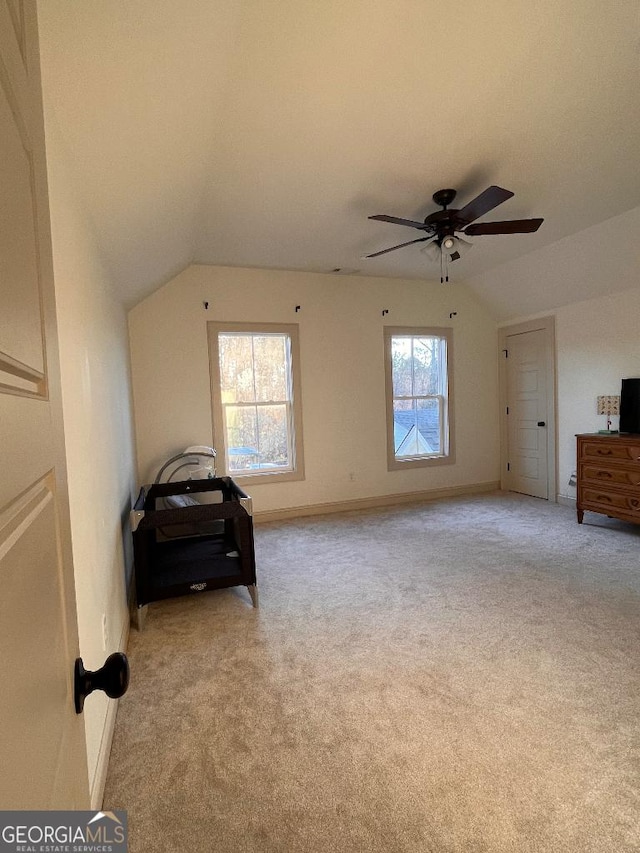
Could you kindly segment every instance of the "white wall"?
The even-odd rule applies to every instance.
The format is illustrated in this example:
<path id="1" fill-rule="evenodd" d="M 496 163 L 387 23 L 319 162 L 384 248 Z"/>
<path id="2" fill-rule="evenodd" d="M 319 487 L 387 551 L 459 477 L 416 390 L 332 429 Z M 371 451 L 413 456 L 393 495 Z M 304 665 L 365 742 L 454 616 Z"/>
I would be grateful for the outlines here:
<path id="1" fill-rule="evenodd" d="M 606 418 L 597 414 L 596 398 L 600 395 L 620 395 L 621 378 L 640 377 L 640 289 L 635 288 L 625 292 L 577 303 L 557 310 L 556 315 L 557 347 L 559 490 L 561 496 L 575 498 L 575 489 L 568 486 L 570 474 L 576 469 L 576 450 L 575 433 L 594 432 L 606 428 Z M 617 430 L 619 418 L 612 418 L 612 428 Z"/>
<path id="2" fill-rule="evenodd" d="M 45 108 L 45 120 L 53 250 L 70 507 L 72 543 L 75 574 L 80 653 L 87 668 L 93 670 L 102 666 L 108 654 L 123 647 L 128 631 L 127 576 L 131 573 L 130 534 L 126 528 L 133 488 L 134 468 L 126 314 L 111 290 L 109 278 L 101 262 L 83 210 L 78 205 L 73 186 L 73 172 L 67 166 L 53 115 Z M 84 713 L 90 785 L 94 804 L 101 793 L 113 718 L 114 702 L 98 691 L 85 702 Z M 47 107 L 46 54 L 43 63 L 43 90 Z M 106 645 L 103 641 L 102 617 L 106 617 Z"/>
<path id="3" fill-rule="evenodd" d="M 257 512 L 498 481 L 499 477 L 495 323 L 463 284 L 444 286 L 436 283 L 193 265 L 131 310 L 129 316 L 139 482 L 151 482 L 163 460 L 190 444 L 213 444 L 206 325 L 208 320 L 300 323 L 304 445 L 306 476 L 305 481 L 247 487 Z M 388 473 L 386 455 L 383 325 L 453 326 L 456 464 Z"/>
<path id="4" fill-rule="evenodd" d="M 565 305 L 637 287 L 640 267 L 640 206 L 607 220 L 471 279 L 467 282 L 500 322 L 542 313 L 549 314 Z M 510 239 L 500 237 L 482 239 Z"/>

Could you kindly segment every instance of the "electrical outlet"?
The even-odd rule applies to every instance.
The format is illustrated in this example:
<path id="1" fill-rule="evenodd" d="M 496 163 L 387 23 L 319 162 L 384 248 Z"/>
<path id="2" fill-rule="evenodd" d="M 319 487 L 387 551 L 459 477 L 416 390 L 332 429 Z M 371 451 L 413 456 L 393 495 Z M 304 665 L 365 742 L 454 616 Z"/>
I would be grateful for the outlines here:
<path id="1" fill-rule="evenodd" d="M 102 619 L 101 623 L 102 627 L 102 636 L 103 650 L 105 651 L 107 650 L 108 642 L 107 621 L 107 617 L 106 613 L 102 613 Z"/>

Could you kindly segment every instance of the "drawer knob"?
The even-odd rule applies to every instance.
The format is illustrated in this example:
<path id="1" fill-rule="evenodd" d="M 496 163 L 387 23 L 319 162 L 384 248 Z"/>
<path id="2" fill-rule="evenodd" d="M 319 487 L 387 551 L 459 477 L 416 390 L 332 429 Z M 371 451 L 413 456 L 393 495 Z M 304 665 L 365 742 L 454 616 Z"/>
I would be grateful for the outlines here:
<path id="1" fill-rule="evenodd" d="M 597 476 L 603 478 L 611 478 L 612 474 L 610 472 L 601 470 L 597 472 Z"/>
<path id="2" fill-rule="evenodd" d="M 598 455 L 603 455 L 608 456 L 612 455 L 612 451 L 613 452 L 610 448 L 605 450 L 605 449 L 600 448 L 599 447 L 597 451 Z"/>
<path id="3" fill-rule="evenodd" d="M 596 499 L 600 501 L 602 501 L 610 503 L 612 502 L 610 497 L 606 495 L 598 495 Z"/>

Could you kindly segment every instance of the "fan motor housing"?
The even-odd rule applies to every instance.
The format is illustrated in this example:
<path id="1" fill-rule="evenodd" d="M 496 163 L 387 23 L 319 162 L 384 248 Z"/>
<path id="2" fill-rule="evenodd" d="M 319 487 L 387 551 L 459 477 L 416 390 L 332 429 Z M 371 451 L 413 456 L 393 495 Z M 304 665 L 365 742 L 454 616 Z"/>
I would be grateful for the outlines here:
<path id="1" fill-rule="evenodd" d="M 432 197 L 434 202 L 438 205 L 446 208 L 447 206 L 451 204 L 457 195 L 457 191 L 453 189 L 442 189 L 434 193 Z"/>
<path id="2" fill-rule="evenodd" d="M 429 226 L 440 234 L 452 233 L 464 224 L 457 216 L 458 210 L 442 210 L 433 213 L 426 217 L 424 221 L 425 226 Z"/>
<path id="3" fill-rule="evenodd" d="M 432 197 L 434 202 L 443 208 L 443 210 L 437 211 L 426 217 L 424 221 L 425 226 L 432 228 L 437 234 L 439 244 L 446 236 L 453 236 L 455 231 L 460 229 L 465 223 L 457 217 L 459 210 L 448 210 L 447 208 L 454 200 L 457 194 L 456 190 L 450 188 L 436 191 Z"/>

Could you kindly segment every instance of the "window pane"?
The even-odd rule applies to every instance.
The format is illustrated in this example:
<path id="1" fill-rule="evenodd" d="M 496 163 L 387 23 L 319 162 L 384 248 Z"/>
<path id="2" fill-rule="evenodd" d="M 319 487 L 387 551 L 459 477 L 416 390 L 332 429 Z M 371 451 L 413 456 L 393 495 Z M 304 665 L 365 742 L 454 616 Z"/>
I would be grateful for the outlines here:
<path id="1" fill-rule="evenodd" d="M 437 398 L 436 399 L 420 400 L 416 400 L 417 410 L 416 414 L 418 427 L 421 437 L 422 444 L 427 447 L 426 453 L 442 453 L 441 440 L 441 399 Z"/>
<path id="2" fill-rule="evenodd" d="M 255 335 L 254 340 L 254 360 L 256 399 L 259 402 L 284 401 L 289 399 L 287 378 L 288 368 L 288 343 L 286 335 Z"/>
<path id="3" fill-rule="evenodd" d="M 392 375 L 393 383 L 393 393 L 394 397 L 407 396 L 411 396 L 413 392 L 412 387 L 412 355 L 411 338 L 405 337 L 392 337 L 391 342 Z"/>
<path id="4" fill-rule="evenodd" d="M 252 336 L 244 335 L 220 334 L 219 339 L 219 352 L 221 395 L 223 404 L 238 402 L 251 402 L 255 399 L 253 358 L 252 347 Z"/>
<path id="5" fill-rule="evenodd" d="M 413 445 L 415 437 L 416 423 L 416 416 L 415 401 L 411 400 L 393 400 L 394 425 L 394 447 L 396 456 L 412 456 L 416 454 L 408 449 Z"/>
<path id="6" fill-rule="evenodd" d="M 258 463 L 259 451 L 256 408 L 252 406 L 237 407 L 228 405 L 225 409 L 225 415 L 229 471 L 233 472 L 250 468 Z"/>
<path id="7" fill-rule="evenodd" d="M 393 406 L 394 418 L 394 445 L 396 458 L 423 456 L 441 452 L 440 419 L 440 403 L 437 398 L 427 400 L 394 400 Z"/>
<path id="8" fill-rule="evenodd" d="M 435 338 L 415 338 L 414 343 L 413 361 L 414 377 L 413 393 L 417 396 L 435 394 L 439 393 L 439 341 Z"/>
<path id="9" fill-rule="evenodd" d="M 260 456 L 258 464 L 260 468 L 267 467 L 290 467 L 291 463 L 288 438 L 288 405 L 262 406 L 258 408 L 258 429 Z"/>

